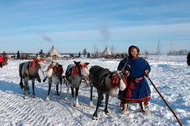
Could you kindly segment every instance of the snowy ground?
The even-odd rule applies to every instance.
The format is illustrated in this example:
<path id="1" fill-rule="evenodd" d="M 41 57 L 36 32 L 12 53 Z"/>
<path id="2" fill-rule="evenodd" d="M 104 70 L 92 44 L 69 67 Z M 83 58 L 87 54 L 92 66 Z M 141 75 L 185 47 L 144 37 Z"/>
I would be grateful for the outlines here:
<path id="1" fill-rule="evenodd" d="M 136 104 L 130 104 L 130 115 L 121 115 L 121 109 L 119 106 L 119 100 L 116 98 L 110 98 L 109 106 L 110 114 L 106 115 L 102 112 L 103 108 L 100 108 L 99 113 L 99 120 L 92 120 L 92 115 L 95 109 L 95 108 L 88 108 L 89 100 L 89 88 L 84 84 L 82 84 L 79 93 L 79 101 L 82 107 L 76 108 L 71 105 L 70 100 L 65 100 L 66 89 L 63 85 L 63 92 L 61 96 L 61 99 L 57 99 L 55 95 L 55 85 L 52 90 L 51 95 L 52 100 L 48 101 L 44 101 L 47 94 L 47 82 L 43 83 L 36 83 L 36 92 L 37 98 L 23 99 L 23 90 L 20 89 L 19 84 L 18 67 L 19 63 L 24 62 L 21 60 L 9 60 L 9 64 L 6 66 L 0 69 L 0 125 L 3 126 L 28 126 L 33 125 L 46 126 L 44 125 L 53 126 L 60 126 L 81 125 L 90 126 L 94 125 L 103 126 L 113 126 L 117 125 L 126 126 L 126 125 L 131 126 L 175 126 L 179 125 L 173 115 L 169 110 L 153 88 L 150 83 L 150 85 L 152 92 L 151 96 L 150 105 L 148 106 L 149 114 L 146 116 L 139 112 L 139 106 Z M 149 56 L 147 60 L 148 60 L 152 68 L 151 72 L 150 77 L 177 115 L 184 126 L 190 126 L 190 120 L 190 67 L 187 67 L 186 62 L 186 56 Z M 100 65 L 107 68 L 111 70 L 116 70 L 119 60 L 91 59 L 74 59 L 77 61 L 85 61 L 90 63 L 90 66 L 95 65 Z M 58 62 L 64 66 L 64 70 L 68 64 L 72 63 L 73 60 L 63 60 Z M 95 90 L 95 96 L 93 100 L 94 104 L 96 104 L 97 95 Z M 41 73 L 41 79 L 43 76 Z"/>

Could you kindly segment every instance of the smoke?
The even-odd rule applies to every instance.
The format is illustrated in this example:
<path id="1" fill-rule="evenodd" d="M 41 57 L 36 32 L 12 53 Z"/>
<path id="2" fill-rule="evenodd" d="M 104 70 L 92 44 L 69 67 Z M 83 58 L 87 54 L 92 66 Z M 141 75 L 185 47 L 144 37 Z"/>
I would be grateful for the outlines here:
<path id="1" fill-rule="evenodd" d="M 108 43 L 110 38 L 110 34 L 108 25 L 104 25 L 100 28 L 100 32 L 102 39 L 101 37 L 102 41 L 102 42 L 107 43 Z"/>
<path id="2" fill-rule="evenodd" d="M 42 34 L 42 40 L 47 41 L 45 42 L 52 43 L 53 41 L 53 39 L 51 37 L 46 34 Z"/>

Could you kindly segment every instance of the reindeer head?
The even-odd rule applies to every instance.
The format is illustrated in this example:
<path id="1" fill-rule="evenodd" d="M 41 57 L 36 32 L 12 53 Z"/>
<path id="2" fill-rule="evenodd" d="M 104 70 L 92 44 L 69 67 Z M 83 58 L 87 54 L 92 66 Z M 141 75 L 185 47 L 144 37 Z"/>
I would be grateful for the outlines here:
<path id="1" fill-rule="evenodd" d="M 80 74 L 84 77 L 88 77 L 90 72 L 89 73 L 88 64 L 90 63 L 84 62 L 86 63 L 81 62 L 77 62 L 75 60 L 74 62 L 76 66 L 79 70 Z"/>
<path id="2" fill-rule="evenodd" d="M 36 58 L 32 61 L 33 66 L 34 64 L 36 65 L 32 67 L 34 67 L 38 66 L 40 69 L 45 67 L 44 60 L 43 58 L 38 57 Z"/>
<path id="3" fill-rule="evenodd" d="M 120 88 L 118 89 L 122 91 L 125 90 L 127 83 L 126 82 L 126 78 L 121 71 L 114 71 L 111 76 L 111 83 L 110 88 L 111 88 L 110 92 L 109 92 L 111 96 L 116 96 L 117 92 L 117 88 Z"/>

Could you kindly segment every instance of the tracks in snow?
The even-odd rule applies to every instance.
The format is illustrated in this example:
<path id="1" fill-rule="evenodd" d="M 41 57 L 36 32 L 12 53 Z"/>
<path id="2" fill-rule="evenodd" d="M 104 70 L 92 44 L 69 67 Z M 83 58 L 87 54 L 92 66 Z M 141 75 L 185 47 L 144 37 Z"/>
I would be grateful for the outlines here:
<path id="1" fill-rule="evenodd" d="M 0 106 L 1 104 L 0 113 L 0 125 L 23 125 L 27 124 L 32 125 L 53 125 L 64 124 L 68 125 L 69 124 L 73 124 L 71 125 L 77 124 L 78 120 L 76 119 L 77 115 L 84 116 L 84 114 L 80 110 L 74 109 L 69 105 L 62 100 L 50 101 L 43 101 L 42 99 L 38 98 L 33 98 L 25 99 L 25 100 L 20 96 L 13 94 L 12 94 L 5 92 L 0 91 Z M 4 120 L 1 120 L 1 116 L 2 118 Z M 76 115 L 73 113 L 77 113 Z"/>

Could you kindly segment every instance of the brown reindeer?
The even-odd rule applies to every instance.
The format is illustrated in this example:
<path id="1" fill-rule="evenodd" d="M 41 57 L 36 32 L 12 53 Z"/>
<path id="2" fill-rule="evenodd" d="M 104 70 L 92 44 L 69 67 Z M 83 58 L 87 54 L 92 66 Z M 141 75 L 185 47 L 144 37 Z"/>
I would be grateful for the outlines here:
<path id="1" fill-rule="evenodd" d="M 43 59 L 38 57 L 39 58 L 36 58 L 32 61 L 28 61 L 20 64 L 19 67 L 20 84 L 21 89 L 24 88 L 24 99 L 28 98 L 28 93 L 29 89 L 28 82 L 30 80 L 32 80 L 32 87 L 33 93 L 33 97 L 35 97 L 35 93 L 34 88 L 36 78 L 38 82 L 41 82 L 40 76 L 39 76 L 38 72 L 40 68 L 44 67 Z M 24 83 L 23 85 L 23 81 L 24 79 Z"/>
<path id="2" fill-rule="evenodd" d="M 92 96 L 93 88 L 94 86 L 97 90 L 98 96 L 97 102 L 96 109 L 93 115 L 93 119 L 97 119 L 98 118 L 98 114 L 97 114 L 99 106 L 100 106 L 103 98 L 104 93 L 106 95 L 105 104 L 106 102 L 104 111 L 107 115 L 109 113 L 108 108 L 109 97 L 110 95 L 114 97 L 115 97 L 117 93 L 117 89 L 119 88 L 119 90 L 123 91 L 126 87 L 126 79 L 123 74 L 122 71 L 114 71 L 112 72 L 109 70 L 100 66 L 92 66 L 90 69 L 89 82 L 90 80 L 91 87 L 90 102 L 90 106 L 93 106 L 92 100 Z"/>

